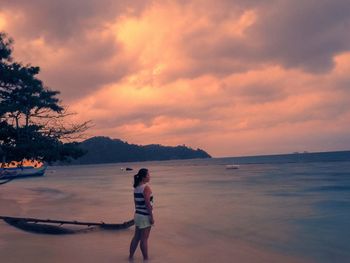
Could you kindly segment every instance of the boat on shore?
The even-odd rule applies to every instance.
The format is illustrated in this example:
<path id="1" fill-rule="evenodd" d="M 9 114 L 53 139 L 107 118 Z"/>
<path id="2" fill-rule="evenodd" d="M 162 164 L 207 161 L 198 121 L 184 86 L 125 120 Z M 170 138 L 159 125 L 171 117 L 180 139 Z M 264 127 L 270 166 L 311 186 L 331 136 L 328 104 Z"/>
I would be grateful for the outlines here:
<path id="1" fill-rule="evenodd" d="M 240 167 L 240 165 L 236 164 L 229 164 L 231 165 L 226 165 L 226 169 L 239 169 Z"/>
<path id="2" fill-rule="evenodd" d="M 22 178 L 38 176 L 42 176 L 44 175 L 47 168 L 47 165 L 43 165 L 39 167 L 30 166 L 14 167 L 12 167 L 0 168 L 0 180 L 7 179 L 11 179 Z"/>
<path id="3" fill-rule="evenodd" d="M 76 221 L 58 220 L 42 219 L 34 218 L 16 217 L 4 216 L 0 216 L 0 220 L 3 220 L 10 225 L 22 230 L 29 232 L 40 234 L 51 234 L 55 235 L 70 234 L 81 233 L 86 232 L 98 227 L 104 230 L 119 230 L 126 229 L 134 225 L 134 219 L 121 223 L 115 223 L 93 222 L 84 222 Z M 68 227 L 61 227 L 64 225 L 76 226 L 85 227 L 80 229 Z"/>

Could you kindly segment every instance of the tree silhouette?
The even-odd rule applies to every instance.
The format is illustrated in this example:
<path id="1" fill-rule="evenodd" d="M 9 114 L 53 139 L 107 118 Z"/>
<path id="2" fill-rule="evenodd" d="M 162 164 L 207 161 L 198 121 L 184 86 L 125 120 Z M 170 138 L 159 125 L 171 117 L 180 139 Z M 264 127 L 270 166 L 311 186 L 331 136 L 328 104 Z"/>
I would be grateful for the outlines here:
<path id="1" fill-rule="evenodd" d="M 71 115 L 58 99 L 59 92 L 51 90 L 44 86 L 43 82 L 37 78 L 41 68 L 28 65 L 24 65 L 17 62 L 13 62 L 12 51 L 13 40 L 4 33 L 0 33 L 0 145 L 1 149 L 0 153 L 9 160 L 38 159 L 50 162 L 60 160 L 62 161 L 80 157 L 84 152 L 74 140 L 79 139 L 89 126 L 89 122 L 85 122 L 77 124 L 67 125 L 65 122 L 66 117 Z"/>

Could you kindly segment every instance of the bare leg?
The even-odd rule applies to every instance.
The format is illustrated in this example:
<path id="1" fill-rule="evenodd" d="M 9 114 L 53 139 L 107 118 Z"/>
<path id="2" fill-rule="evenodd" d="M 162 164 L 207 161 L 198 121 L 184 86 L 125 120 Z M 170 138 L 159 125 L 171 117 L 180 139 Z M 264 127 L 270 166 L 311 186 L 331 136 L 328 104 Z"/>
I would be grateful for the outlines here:
<path id="1" fill-rule="evenodd" d="M 139 243 L 141 236 L 141 230 L 137 227 L 135 227 L 135 232 L 133 237 L 131 241 L 130 248 L 129 260 L 130 259 L 132 259 L 134 255 L 136 249 Z"/>
<path id="2" fill-rule="evenodd" d="M 151 227 L 147 227 L 147 228 L 141 230 L 140 246 L 143 257 L 144 260 L 148 260 L 148 239 L 151 229 Z"/>

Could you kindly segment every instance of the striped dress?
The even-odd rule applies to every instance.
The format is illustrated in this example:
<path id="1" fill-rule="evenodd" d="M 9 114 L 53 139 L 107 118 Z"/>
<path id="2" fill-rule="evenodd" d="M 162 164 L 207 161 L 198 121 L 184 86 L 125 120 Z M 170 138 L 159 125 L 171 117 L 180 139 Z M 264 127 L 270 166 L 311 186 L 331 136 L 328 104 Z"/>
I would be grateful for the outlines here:
<path id="1" fill-rule="evenodd" d="M 142 184 L 134 188 L 134 197 L 135 209 L 135 213 L 138 214 L 147 216 L 149 215 L 145 202 L 144 193 L 143 195 L 144 189 L 147 184 Z M 151 193 L 150 201 L 152 208 L 153 206 L 153 196 Z"/>

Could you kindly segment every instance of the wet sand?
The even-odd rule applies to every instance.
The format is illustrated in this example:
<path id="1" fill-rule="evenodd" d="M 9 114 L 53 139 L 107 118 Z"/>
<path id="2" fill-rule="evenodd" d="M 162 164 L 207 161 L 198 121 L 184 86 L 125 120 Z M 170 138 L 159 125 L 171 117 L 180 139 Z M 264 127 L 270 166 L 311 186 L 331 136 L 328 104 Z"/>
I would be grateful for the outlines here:
<path id="1" fill-rule="evenodd" d="M 133 164 L 135 168 L 145 166 L 152 171 L 151 185 L 155 198 L 155 217 L 156 223 L 150 234 L 150 262 L 160 263 L 197 262 L 205 263 L 218 262 L 268 263 L 337 262 L 345 262 L 349 259 L 348 236 L 343 230 L 349 226 L 348 215 L 348 191 L 333 192 L 339 183 L 343 187 L 350 181 L 342 174 L 349 170 L 349 164 L 316 164 L 310 165 L 296 164 L 257 165 L 243 166 L 235 171 L 225 169 L 222 164 L 217 165 L 213 159 L 212 163 L 202 165 L 178 162 Z M 54 219 L 119 223 L 132 219 L 134 208 L 131 185 L 133 172 L 128 173 L 121 171 L 118 165 L 95 166 L 50 167 L 45 177 L 14 181 L 0 187 L 0 215 L 5 216 L 34 217 L 45 219 Z M 39 235 L 25 232 L 0 221 L 0 253 L 2 261 L 14 263 L 33 262 L 37 263 L 80 262 L 128 262 L 128 251 L 134 228 L 118 231 L 97 230 L 84 233 L 61 236 Z M 139 249 L 133 262 L 143 262 Z"/>
<path id="2" fill-rule="evenodd" d="M 96 230 L 78 234 L 59 236 L 43 235 L 24 232 L 1 221 L 0 253 L 3 261 L 14 263 L 33 262 L 38 263 L 49 262 L 53 263 L 70 262 L 84 262 L 88 263 L 103 262 L 127 262 L 129 243 L 133 234 L 133 227 L 127 230 L 116 231 Z M 63 177 L 62 181 L 54 175 L 40 179 L 28 179 L 21 181 L 9 183 L 1 188 L 0 197 L 0 215 L 37 217 L 43 218 L 72 220 L 76 219 L 91 220 L 97 220 L 102 217 L 110 222 L 114 219 L 127 220 L 132 215 L 132 211 L 126 212 L 121 207 L 109 213 L 109 201 L 103 208 L 98 199 L 94 200 L 94 196 L 99 194 L 88 188 L 75 189 L 72 185 L 66 185 L 68 177 Z M 211 234 L 185 225 L 175 220 L 170 222 L 172 215 L 156 213 L 156 224 L 152 230 L 150 238 L 150 262 L 245 262 L 249 263 L 260 262 L 303 262 L 303 260 L 249 245 L 239 240 Z M 135 256 L 134 262 L 143 262 L 139 249 Z M 107 198 L 109 193 L 100 193 Z M 119 216 L 115 215 L 118 210 Z"/>

